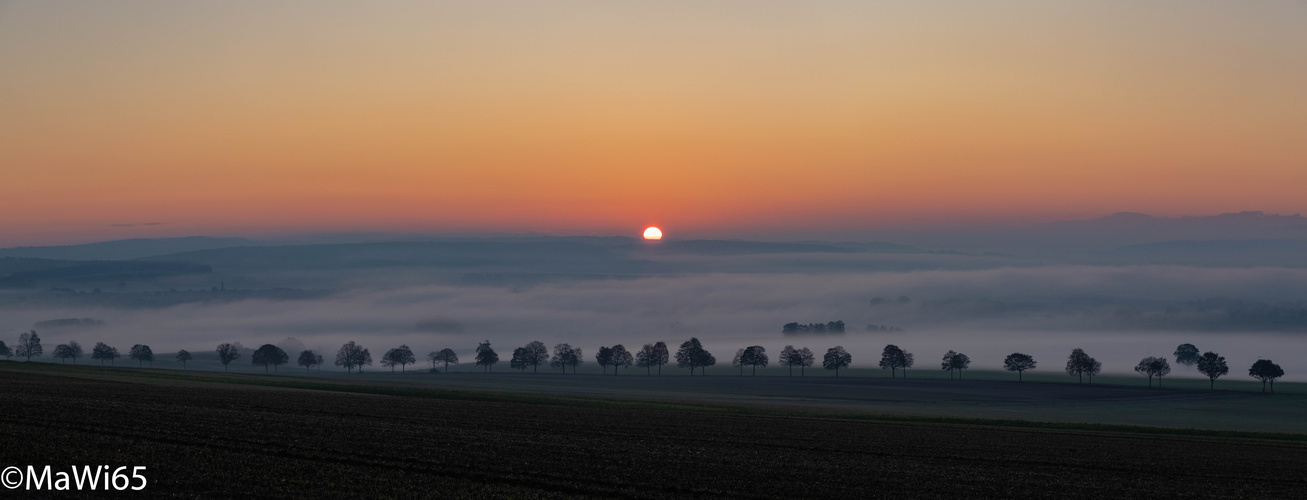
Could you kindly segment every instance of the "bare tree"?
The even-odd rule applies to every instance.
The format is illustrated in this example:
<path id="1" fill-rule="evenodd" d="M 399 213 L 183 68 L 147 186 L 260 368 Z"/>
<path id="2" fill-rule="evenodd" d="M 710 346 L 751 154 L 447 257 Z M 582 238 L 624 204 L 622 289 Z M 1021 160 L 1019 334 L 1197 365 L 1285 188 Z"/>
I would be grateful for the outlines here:
<path id="1" fill-rule="evenodd" d="M 372 359 L 369 350 L 358 345 L 353 341 L 349 341 L 343 345 L 338 351 L 334 365 L 345 367 L 351 372 L 356 366 L 362 374 L 362 366 L 372 364 Z"/>
<path id="2" fill-rule="evenodd" d="M 43 355 L 43 349 L 40 338 L 36 331 L 33 330 L 28 333 L 24 333 L 20 335 L 19 343 L 16 345 L 15 352 L 16 356 L 25 358 L 29 363 L 33 357 L 39 357 Z"/>
<path id="3" fill-rule="evenodd" d="M 1267 381 L 1270 381 L 1271 393 L 1274 393 L 1273 385 L 1275 380 L 1283 376 L 1285 371 L 1278 365 L 1269 360 L 1264 359 L 1260 359 L 1253 364 L 1249 370 L 1249 375 L 1254 378 L 1259 379 L 1262 383 L 1262 391 L 1266 392 Z"/>
<path id="4" fill-rule="evenodd" d="M 645 344 L 642 348 L 636 355 L 636 366 L 647 368 L 647 374 L 652 374 L 652 367 L 657 366 L 661 375 L 661 366 L 665 364 L 669 361 L 669 353 L 665 343 L 660 341 L 655 344 Z"/>
<path id="5" fill-rule="evenodd" d="M 255 351 L 252 355 L 252 363 L 256 365 L 261 365 L 265 367 L 266 374 L 268 366 L 272 366 L 275 373 L 277 366 L 289 363 L 289 356 L 284 350 L 277 346 L 272 344 L 264 344 Z"/>
<path id="6" fill-rule="evenodd" d="M 565 343 L 561 343 L 554 346 L 553 355 L 550 362 L 550 366 L 561 369 L 564 375 L 568 367 L 572 367 L 574 374 L 576 371 L 576 367 L 583 361 L 583 351 L 579 348 L 575 348 Z"/>
<path id="7" fill-rule="evenodd" d="M 116 358 L 120 357 L 119 351 L 115 348 L 108 345 L 102 342 L 97 342 L 92 351 L 92 359 L 100 360 L 103 366 L 104 361 L 110 361 L 111 365 Z"/>
<path id="8" fill-rule="evenodd" d="M 1198 371 L 1209 378 L 1209 389 L 1214 391 L 1214 381 L 1221 376 L 1228 374 L 1229 370 L 1225 358 L 1213 352 L 1210 351 L 1203 354 L 1196 363 Z"/>
<path id="9" fill-rule="evenodd" d="M 815 355 L 809 348 L 803 347 L 798 350 L 798 354 L 800 361 L 801 377 L 806 376 L 806 368 L 812 366 L 815 362 Z"/>
<path id="10" fill-rule="evenodd" d="M 755 345 L 743 349 L 740 355 L 740 360 L 741 366 L 748 366 L 752 367 L 752 375 L 756 376 L 756 368 L 760 366 L 765 367 L 769 364 L 769 358 L 764 347 Z"/>
<path id="11" fill-rule="evenodd" d="M 823 361 L 823 367 L 828 370 L 834 370 L 837 378 L 841 368 L 847 368 L 851 362 L 851 355 L 841 346 L 837 346 L 829 349 L 824 356 Z"/>
<path id="12" fill-rule="evenodd" d="M 1089 357 L 1083 374 L 1088 378 L 1088 383 L 1092 385 L 1094 376 L 1095 377 L 1101 372 L 1102 364 L 1093 357 Z"/>
<path id="13" fill-rule="evenodd" d="M 745 365 L 743 361 L 744 354 L 746 350 L 742 348 L 738 349 L 732 361 L 732 366 L 738 367 L 739 371 L 739 376 L 743 376 L 743 369 Z"/>
<path id="14" fill-rule="evenodd" d="M 1178 346 L 1174 352 L 1175 360 L 1177 364 L 1189 367 L 1193 367 L 1197 362 L 1200 357 L 1200 351 L 1192 344 L 1185 343 Z"/>
<path id="15" fill-rule="evenodd" d="M 321 364 L 321 356 L 317 355 L 312 350 L 302 350 L 297 359 L 297 364 L 306 368 L 306 372 L 311 372 L 311 367 Z"/>
<path id="16" fill-rule="evenodd" d="M 676 360 L 679 367 L 690 369 L 692 377 L 695 368 L 701 368 L 701 374 L 705 374 L 703 369 L 716 363 L 716 358 L 703 348 L 701 342 L 696 338 L 692 338 L 681 345 L 676 354 Z"/>
<path id="17" fill-rule="evenodd" d="M 1024 371 L 1036 368 L 1037 362 L 1029 355 L 1021 353 L 1012 353 L 1005 358 L 1004 363 L 1004 368 L 1008 371 L 1014 371 L 1019 373 L 1019 381 L 1022 381 Z"/>
<path id="18" fill-rule="evenodd" d="M 228 371 L 228 365 L 233 361 L 240 358 L 239 348 L 230 343 L 224 343 L 217 346 L 216 350 L 219 360 L 224 365 L 224 371 Z"/>
<path id="19" fill-rule="evenodd" d="M 624 366 L 629 366 L 633 364 L 633 357 L 629 351 L 621 344 L 617 344 L 612 347 L 612 355 L 610 361 L 614 367 L 614 375 L 618 375 L 618 369 Z"/>
<path id="20" fill-rule="evenodd" d="M 76 359 L 82 355 L 82 349 L 79 343 L 72 341 L 66 344 L 61 344 L 56 347 L 54 351 L 54 357 L 58 358 L 62 360 L 72 359 L 74 364 L 76 364 Z"/>
<path id="21" fill-rule="evenodd" d="M 479 344 L 476 350 L 475 364 L 484 367 L 486 371 L 492 371 L 493 365 L 499 362 L 499 355 L 492 349 L 490 342 L 487 340 Z"/>
<path id="22" fill-rule="evenodd" d="M 148 345 L 140 344 L 135 344 L 129 352 L 129 357 L 134 360 L 138 361 L 138 367 L 143 363 L 148 362 L 152 365 L 152 362 L 154 357 L 151 349 Z"/>
<path id="23" fill-rule="evenodd" d="M 951 380 L 953 378 L 953 374 L 956 370 L 959 380 L 961 377 L 962 371 L 968 368 L 971 361 L 965 354 L 960 353 L 950 350 L 943 356 L 941 364 L 941 369 L 949 372 Z"/>
<path id="24" fill-rule="evenodd" d="M 1088 355 L 1081 348 L 1075 348 L 1068 357 L 1068 360 L 1065 367 L 1065 371 L 1070 375 L 1079 377 L 1080 383 L 1083 383 L 1083 378 L 1086 373 L 1093 365 L 1093 358 Z"/>
<path id="25" fill-rule="evenodd" d="M 547 347 L 541 341 L 532 341 L 523 347 L 524 350 L 522 362 L 527 366 L 531 366 L 534 373 L 538 373 L 538 365 L 549 363 L 549 352 Z"/>
<path id="26" fill-rule="evenodd" d="M 179 350 L 175 357 L 176 360 L 183 363 L 185 370 L 187 367 L 187 362 L 193 359 L 192 354 L 187 351 L 183 349 L 184 350 Z"/>
<path id="27" fill-rule="evenodd" d="M 883 349 L 882 356 L 879 366 L 883 369 L 890 369 L 893 379 L 895 376 L 895 369 L 902 369 L 906 379 L 906 369 L 911 367 L 914 363 L 914 358 L 912 354 L 905 351 L 894 345 L 890 344 Z"/>
<path id="28" fill-rule="evenodd" d="M 802 358 L 798 350 L 791 345 L 786 345 L 779 354 L 778 359 L 779 365 L 788 368 L 788 376 L 792 376 L 792 368 L 802 364 Z"/>
<path id="29" fill-rule="evenodd" d="M 1154 357 L 1150 356 L 1142 359 L 1134 369 L 1136 372 L 1147 376 L 1149 381 L 1149 387 L 1151 388 L 1152 377 L 1157 376 L 1159 384 L 1158 387 L 1161 388 L 1161 380 L 1163 376 L 1170 373 L 1171 369 L 1166 359 L 1162 357 Z"/>
<path id="30" fill-rule="evenodd" d="M 406 365 L 417 362 L 415 356 L 411 349 L 406 345 L 402 345 L 397 348 L 392 349 L 383 355 L 381 362 L 383 366 L 391 367 L 393 373 L 393 368 L 397 365 L 401 366 L 402 371 L 406 371 Z"/>
<path id="31" fill-rule="evenodd" d="M 523 372 L 527 366 L 525 361 L 526 353 L 526 349 L 523 347 L 519 347 L 514 349 L 509 365 L 511 369 L 517 369 Z"/>
<path id="32" fill-rule="evenodd" d="M 601 370 L 606 374 L 606 367 L 612 364 L 613 353 L 611 348 L 604 346 L 600 346 L 595 356 L 596 362 L 601 366 Z"/>
<path id="33" fill-rule="evenodd" d="M 434 367 L 436 363 L 444 363 L 446 372 L 448 372 L 448 366 L 451 364 L 458 364 L 459 362 L 456 354 L 451 348 L 445 348 L 438 352 L 433 351 L 428 356 Z"/>

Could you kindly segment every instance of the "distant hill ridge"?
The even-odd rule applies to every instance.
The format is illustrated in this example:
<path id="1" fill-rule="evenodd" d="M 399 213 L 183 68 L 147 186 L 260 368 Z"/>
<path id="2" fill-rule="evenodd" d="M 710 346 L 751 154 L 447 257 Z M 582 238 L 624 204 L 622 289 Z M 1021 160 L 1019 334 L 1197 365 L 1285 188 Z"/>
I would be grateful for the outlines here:
<path id="1" fill-rule="evenodd" d="M 202 236 L 191 236 L 187 237 L 150 239 L 125 239 L 74 245 L 17 247 L 0 249 L 0 257 L 36 258 L 58 260 L 103 261 L 108 260 L 129 260 L 182 252 L 258 244 L 252 240 L 241 238 L 218 238 Z"/>

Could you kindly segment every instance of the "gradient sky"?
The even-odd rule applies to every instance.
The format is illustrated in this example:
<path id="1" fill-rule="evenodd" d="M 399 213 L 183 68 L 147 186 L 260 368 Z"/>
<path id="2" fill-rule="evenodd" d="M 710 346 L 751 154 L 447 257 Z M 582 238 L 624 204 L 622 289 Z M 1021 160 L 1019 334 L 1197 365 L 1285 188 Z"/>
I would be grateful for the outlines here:
<path id="1" fill-rule="evenodd" d="M 1248 210 L 1307 213 L 1307 3 L 1299 1 L 872 2 L 657 1 L 653 2 L 114 2 L 3 2 L 0 14 L 0 246 L 86 241 L 122 237 L 322 231 L 518 231 L 637 235 L 646 224 L 660 224 L 670 236 L 863 237 L 883 228 L 1013 223 L 1090 217 L 1123 210 L 1172 215 Z"/>

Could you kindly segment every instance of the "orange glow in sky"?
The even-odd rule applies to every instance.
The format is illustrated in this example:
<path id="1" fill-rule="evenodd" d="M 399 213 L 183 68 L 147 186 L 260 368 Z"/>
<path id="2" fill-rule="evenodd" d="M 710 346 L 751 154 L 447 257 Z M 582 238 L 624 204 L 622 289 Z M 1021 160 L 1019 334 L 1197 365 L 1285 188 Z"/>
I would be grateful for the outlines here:
<path id="1" fill-rule="evenodd" d="M 1307 4 L 1299 2 L 693 2 L 125 2 L 25 2 L 0 4 L 0 247 L 130 237 L 326 231 L 542 232 L 621 235 L 651 219 L 675 226 L 679 237 L 755 235 L 765 237 L 867 235 L 879 228 L 1091 217 L 1124 210 L 1171 215 L 1247 210 L 1307 212 Z"/>

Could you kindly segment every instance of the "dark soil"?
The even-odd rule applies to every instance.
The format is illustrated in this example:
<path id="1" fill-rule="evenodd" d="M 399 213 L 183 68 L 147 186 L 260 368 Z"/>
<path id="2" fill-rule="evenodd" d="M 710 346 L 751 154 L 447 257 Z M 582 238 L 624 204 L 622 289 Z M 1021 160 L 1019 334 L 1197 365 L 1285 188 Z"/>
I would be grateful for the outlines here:
<path id="1" fill-rule="evenodd" d="M 921 423 L 858 421 L 723 413 L 708 410 L 442 399 L 219 385 L 132 383 L 69 378 L 32 373 L 0 372 L 5 400 L 0 410 L 0 465 L 145 465 L 149 496 L 214 497 L 549 497 L 918 498 L 1058 497 L 1063 498 L 1184 497 L 1290 498 L 1307 493 L 1307 446 L 1291 443 L 1216 438 L 1156 436 Z"/>

